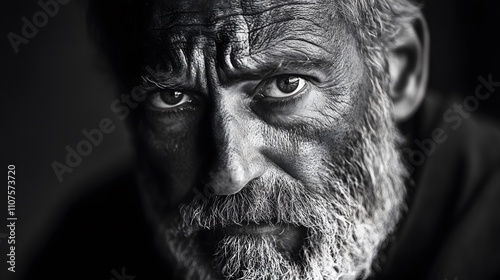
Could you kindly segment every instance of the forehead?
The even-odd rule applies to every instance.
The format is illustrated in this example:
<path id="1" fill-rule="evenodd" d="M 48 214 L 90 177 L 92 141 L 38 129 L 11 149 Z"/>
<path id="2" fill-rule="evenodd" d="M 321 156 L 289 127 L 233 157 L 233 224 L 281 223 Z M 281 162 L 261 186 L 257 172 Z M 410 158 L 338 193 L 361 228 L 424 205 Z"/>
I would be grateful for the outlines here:
<path id="1" fill-rule="evenodd" d="M 335 12 L 333 1 L 325 0 L 312 1 L 240 0 L 194 0 L 180 1 L 156 0 L 151 3 L 147 23 L 147 54 L 153 59 L 149 63 L 157 62 L 160 57 L 167 63 L 171 71 L 188 66 L 194 59 L 206 61 L 208 57 L 222 68 L 237 70 L 237 68 L 252 68 L 252 64 L 258 60 L 267 61 L 271 52 L 276 58 L 285 50 L 299 54 L 309 60 L 320 53 L 330 54 L 337 49 L 333 45 L 340 45 L 345 38 L 341 38 L 345 33 Z M 189 65 L 192 69 L 197 65 Z"/>
<path id="2" fill-rule="evenodd" d="M 254 43 L 253 48 L 263 44 L 263 39 L 259 40 L 263 33 L 271 33 L 278 36 L 277 31 L 287 32 L 292 30 L 306 32 L 312 35 L 319 35 L 326 30 L 332 16 L 333 6 L 320 1 L 305 1 L 299 2 L 295 1 L 249 0 L 212 0 L 157 1 L 153 2 L 149 24 L 149 31 L 167 31 L 171 34 L 184 35 L 188 32 L 203 35 L 217 39 L 223 39 L 224 35 L 248 35 L 248 40 Z"/>

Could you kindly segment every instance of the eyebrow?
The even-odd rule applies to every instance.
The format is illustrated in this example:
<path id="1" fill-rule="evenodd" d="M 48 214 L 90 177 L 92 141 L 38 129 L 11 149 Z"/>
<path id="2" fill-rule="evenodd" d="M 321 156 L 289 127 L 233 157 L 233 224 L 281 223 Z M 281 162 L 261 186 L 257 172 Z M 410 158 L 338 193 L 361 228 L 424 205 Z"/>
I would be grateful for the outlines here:
<path id="1" fill-rule="evenodd" d="M 231 85 L 244 80 L 260 80 L 283 74 L 292 74 L 310 77 L 318 81 L 326 79 L 334 70 L 339 54 L 328 53 L 328 58 L 325 50 L 315 45 L 315 50 L 306 52 L 300 49 L 291 50 L 289 47 L 284 50 L 269 50 L 255 54 L 250 57 L 251 65 L 241 65 L 231 70 L 223 70 L 219 71 L 219 83 L 227 85 Z M 185 84 L 185 79 L 172 74 L 171 72 L 154 72 L 156 73 L 146 72 L 140 77 L 147 86 L 162 89 L 166 88 L 173 89 L 197 90 L 197 86 Z"/>
<path id="2" fill-rule="evenodd" d="M 259 80 L 283 74 L 292 74 L 306 76 L 311 76 L 318 80 L 325 76 L 322 72 L 326 69 L 326 66 L 330 66 L 327 61 L 323 60 L 305 61 L 295 61 L 291 60 L 289 61 L 282 61 L 282 63 L 269 63 L 262 65 L 255 69 L 248 70 L 237 73 L 232 73 L 226 76 L 227 77 L 225 83 L 232 84 L 242 80 Z"/>
<path id="3" fill-rule="evenodd" d="M 253 66 L 247 67 L 244 66 L 239 69 L 226 73 L 227 83 L 232 83 L 241 80 L 256 80 L 270 77 L 282 74 L 292 74 L 310 76 L 319 80 L 326 78 L 335 67 L 334 66 L 339 54 L 326 53 L 325 49 L 319 50 L 321 47 L 315 46 L 314 51 L 305 51 L 298 49 L 287 48 L 284 50 L 270 50 L 253 55 L 252 60 L 256 61 Z"/>

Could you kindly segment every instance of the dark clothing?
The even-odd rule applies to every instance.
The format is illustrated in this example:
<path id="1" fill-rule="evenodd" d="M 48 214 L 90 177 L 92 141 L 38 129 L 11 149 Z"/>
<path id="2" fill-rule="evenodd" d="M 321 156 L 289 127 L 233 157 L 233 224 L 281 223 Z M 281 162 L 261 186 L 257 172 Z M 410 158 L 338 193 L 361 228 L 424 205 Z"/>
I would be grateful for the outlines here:
<path id="1" fill-rule="evenodd" d="M 408 136 L 411 141 L 409 150 L 427 150 L 429 154 L 422 165 L 418 166 L 418 160 L 412 160 L 417 164 L 412 175 L 415 184 L 409 184 L 409 210 L 394 240 L 390 245 L 389 254 L 378 279 L 434 279 L 438 280 L 451 279 L 463 280 L 468 279 L 500 279 L 500 134 L 498 130 L 472 120 L 472 112 L 456 113 L 453 104 L 462 104 L 463 100 L 445 102 L 436 94 L 430 94 L 413 120 L 404 126 L 403 131 L 414 131 Z M 443 129 L 447 139 L 441 144 L 434 143 L 434 152 L 429 141 L 439 128 Z M 407 151 L 404 158 L 408 158 Z"/>
<path id="2" fill-rule="evenodd" d="M 431 95 L 426 100 L 414 118 L 401 127 L 411 141 L 405 149 L 405 155 L 414 155 L 408 160 L 413 179 L 408 182 L 408 208 L 396 234 L 389 242 L 379 267 L 372 279 L 434 279 L 439 280 L 500 279 L 500 132 L 463 117 L 459 120 L 455 114 L 447 112 L 454 103 L 445 103 Z M 160 258 L 154 248 L 152 235 L 143 219 L 133 178 L 130 173 L 98 192 L 85 198 L 75 205 L 42 253 L 36 260 L 26 279 L 133 279 L 172 279 L 171 270 Z M 435 128 L 442 128 L 444 132 L 438 133 Z M 425 157 L 419 159 L 417 150 Z"/>

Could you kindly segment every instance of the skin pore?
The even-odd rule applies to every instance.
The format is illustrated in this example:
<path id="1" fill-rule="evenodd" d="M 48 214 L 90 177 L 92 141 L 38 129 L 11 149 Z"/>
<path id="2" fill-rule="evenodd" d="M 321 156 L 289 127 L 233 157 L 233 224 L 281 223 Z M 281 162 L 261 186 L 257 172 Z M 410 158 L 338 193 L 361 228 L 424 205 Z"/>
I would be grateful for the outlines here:
<path id="1" fill-rule="evenodd" d="M 160 250 L 183 279 L 351 279 L 368 275 L 382 243 L 393 230 L 399 219 L 405 193 L 403 183 L 406 173 L 397 151 L 400 138 L 393 121 L 388 78 L 367 68 L 357 42 L 330 1 L 206 1 L 154 1 L 150 4 L 143 67 L 159 65 L 160 73 L 142 73 L 143 87 L 149 96 L 141 109 L 137 126 L 141 164 L 139 180 L 145 207 L 152 225 L 157 233 Z"/>

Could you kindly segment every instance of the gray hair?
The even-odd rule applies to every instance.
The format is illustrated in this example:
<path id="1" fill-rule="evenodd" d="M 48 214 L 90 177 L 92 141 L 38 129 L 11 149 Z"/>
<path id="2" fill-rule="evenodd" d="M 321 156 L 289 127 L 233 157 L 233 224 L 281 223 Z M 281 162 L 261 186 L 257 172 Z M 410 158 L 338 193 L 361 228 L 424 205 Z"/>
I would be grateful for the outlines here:
<path id="1" fill-rule="evenodd" d="M 356 40 L 358 45 L 358 49 L 364 56 L 364 62 L 372 79 L 372 83 L 387 82 L 388 76 L 387 53 L 392 46 L 396 37 L 401 29 L 413 23 L 421 14 L 420 7 L 411 1 L 407 0 L 334 0 L 338 6 L 338 12 L 345 22 L 349 30 Z M 374 84 L 375 88 L 381 85 Z"/>

